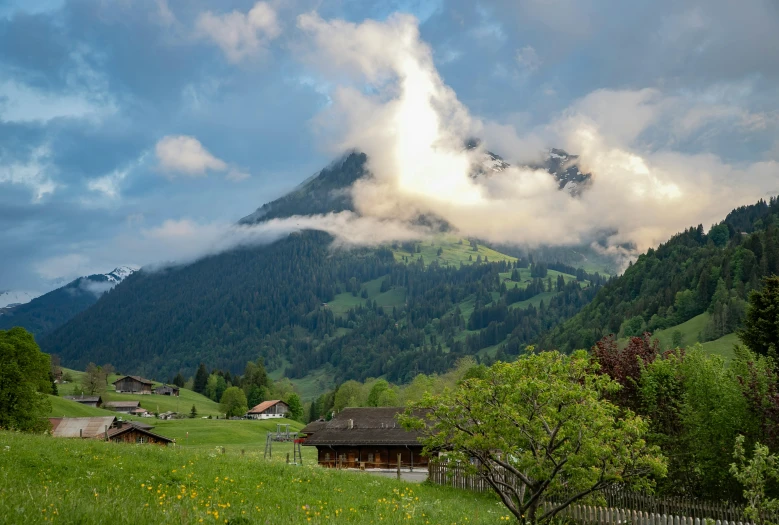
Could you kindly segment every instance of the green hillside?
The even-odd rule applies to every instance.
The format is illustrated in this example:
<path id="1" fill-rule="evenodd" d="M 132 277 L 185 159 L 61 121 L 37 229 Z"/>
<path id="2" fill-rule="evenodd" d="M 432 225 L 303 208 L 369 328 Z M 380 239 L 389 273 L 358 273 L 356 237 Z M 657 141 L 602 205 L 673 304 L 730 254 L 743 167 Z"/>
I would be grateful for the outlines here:
<path id="1" fill-rule="evenodd" d="M 50 413 L 50 417 L 86 417 L 115 416 L 117 413 L 104 409 L 87 406 L 77 402 L 65 399 L 61 397 L 48 395 L 52 408 Z"/>
<path id="2" fill-rule="evenodd" d="M 750 291 L 756 289 L 764 276 L 779 273 L 779 199 L 734 209 L 723 221 L 705 234 L 703 226 L 689 228 L 658 247 L 643 254 L 619 277 L 604 286 L 590 304 L 562 324 L 553 327 L 541 340 L 541 347 L 570 351 L 576 348 L 589 348 L 600 338 L 611 333 L 623 338 L 649 331 L 657 333 L 666 346 L 675 329 L 679 331 L 688 345 L 698 340 L 711 341 L 708 348 L 726 355 L 734 337 L 726 338 L 740 327 Z"/>

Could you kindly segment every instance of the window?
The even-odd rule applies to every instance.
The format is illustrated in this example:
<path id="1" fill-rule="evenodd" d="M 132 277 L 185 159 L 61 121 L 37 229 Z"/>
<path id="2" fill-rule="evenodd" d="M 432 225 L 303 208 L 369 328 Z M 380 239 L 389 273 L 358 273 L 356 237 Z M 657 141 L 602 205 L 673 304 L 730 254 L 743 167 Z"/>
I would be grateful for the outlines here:
<path id="1" fill-rule="evenodd" d="M 369 453 L 367 458 L 367 462 L 372 463 L 374 462 L 374 454 L 370 453 Z"/>
<path id="2" fill-rule="evenodd" d="M 142 436 L 140 436 L 136 438 L 136 443 L 141 444 L 147 443 L 146 442 L 146 438 Z"/>
<path id="3" fill-rule="evenodd" d="M 328 452 L 329 453 L 325 453 L 325 461 L 330 461 L 330 453 Z"/>

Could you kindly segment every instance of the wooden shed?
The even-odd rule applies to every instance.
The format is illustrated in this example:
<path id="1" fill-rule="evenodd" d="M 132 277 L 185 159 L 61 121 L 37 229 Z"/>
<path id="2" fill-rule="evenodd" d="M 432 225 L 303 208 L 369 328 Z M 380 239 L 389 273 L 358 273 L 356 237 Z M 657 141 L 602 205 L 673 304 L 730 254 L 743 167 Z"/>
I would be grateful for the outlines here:
<path id="1" fill-rule="evenodd" d="M 104 404 L 104 408 L 118 412 L 127 413 L 131 413 L 135 411 L 140 408 L 140 401 L 109 401 Z"/>
<path id="2" fill-rule="evenodd" d="M 123 443 L 146 444 L 168 445 L 175 442 L 174 440 L 157 434 L 132 422 L 118 422 L 114 428 L 108 430 L 107 437 L 108 441 Z"/>
<path id="3" fill-rule="evenodd" d="M 154 394 L 161 395 L 175 396 L 179 396 L 180 390 L 178 386 L 164 384 L 159 386 L 154 389 Z"/>
<path id="4" fill-rule="evenodd" d="M 113 382 L 117 393 L 151 394 L 152 390 L 153 382 L 138 376 L 124 376 Z"/>
<path id="5" fill-rule="evenodd" d="M 102 406 L 103 402 L 101 396 L 88 396 L 80 395 L 78 396 L 63 396 L 63 398 L 69 400 L 77 402 L 84 405 L 98 408 Z"/>
<path id="6" fill-rule="evenodd" d="M 311 424 L 302 430 L 309 434 L 302 445 L 307 446 L 316 446 L 318 453 L 318 464 L 328 467 L 355 468 L 373 468 L 382 469 L 397 468 L 400 454 L 400 467 L 426 467 L 429 459 L 421 455 L 422 447 L 418 440 L 422 433 L 415 431 L 407 431 L 397 423 L 396 416 L 404 411 L 404 407 L 371 407 L 369 408 L 345 408 L 330 421 Z"/>

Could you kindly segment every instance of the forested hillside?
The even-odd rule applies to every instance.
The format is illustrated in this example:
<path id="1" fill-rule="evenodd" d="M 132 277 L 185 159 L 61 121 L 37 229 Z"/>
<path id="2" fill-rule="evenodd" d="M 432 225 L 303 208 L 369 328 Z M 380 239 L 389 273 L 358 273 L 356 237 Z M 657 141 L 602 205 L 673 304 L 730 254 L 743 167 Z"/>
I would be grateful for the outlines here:
<path id="1" fill-rule="evenodd" d="M 736 330 L 741 324 L 749 292 L 758 287 L 763 276 L 779 273 L 779 201 L 774 198 L 767 202 L 763 201 L 733 210 L 726 219 L 705 234 L 702 226 L 694 227 L 676 235 L 667 242 L 641 256 L 622 275 L 605 286 L 588 306 L 570 320 L 553 329 L 542 339 L 542 347 L 569 351 L 576 348 L 589 348 L 602 337 L 610 333 L 625 337 L 672 327 L 707 312 L 708 319 L 700 334 L 701 342 L 717 339 Z"/>
<path id="2" fill-rule="evenodd" d="M 40 341 L 45 351 L 60 355 L 64 363 L 80 368 L 92 362 L 109 362 L 120 369 L 162 378 L 179 373 L 192 374 L 201 361 L 221 370 L 241 371 L 247 362 L 262 357 L 268 369 L 282 368 L 288 377 L 296 378 L 323 367 L 331 367 L 338 380 L 384 375 L 400 382 L 418 374 L 448 370 L 460 356 L 478 354 L 507 340 L 507 352 L 516 353 L 550 327 L 573 314 L 590 300 L 603 279 L 580 271 L 578 277 L 553 270 L 540 263 L 528 268 L 528 262 L 509 258 L 500 262 L 483 261 L 480 255 L 470 264 L 444 266 L 435 260 L 426 266 L 421 257 L 406 263 L 397 261 L 391 249 L 332 251 L 329 236 L 319 232 L 303 232 L 266 247 L 236 250 L 207 258 L 187 266 L 134 274 L 65 326 Z"/>

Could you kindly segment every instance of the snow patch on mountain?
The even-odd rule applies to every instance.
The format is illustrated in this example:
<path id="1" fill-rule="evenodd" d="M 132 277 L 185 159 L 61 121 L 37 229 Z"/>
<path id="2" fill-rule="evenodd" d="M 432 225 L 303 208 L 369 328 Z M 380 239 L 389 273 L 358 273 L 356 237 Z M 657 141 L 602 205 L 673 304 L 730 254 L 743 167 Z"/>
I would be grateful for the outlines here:
<path id="1" fill-rule="evenodd" d="M 0 308 L 16 306 L 27 303 L 41 295 L 41 293 L 30 291 L 25 291 L 7 290 L 5 291 L 0 291 Z"/>

